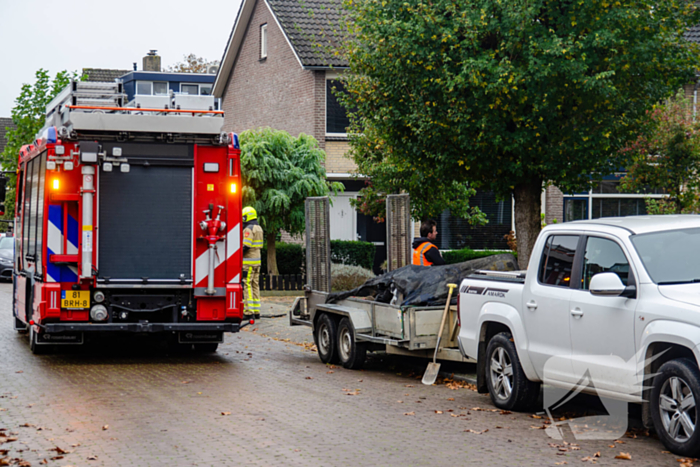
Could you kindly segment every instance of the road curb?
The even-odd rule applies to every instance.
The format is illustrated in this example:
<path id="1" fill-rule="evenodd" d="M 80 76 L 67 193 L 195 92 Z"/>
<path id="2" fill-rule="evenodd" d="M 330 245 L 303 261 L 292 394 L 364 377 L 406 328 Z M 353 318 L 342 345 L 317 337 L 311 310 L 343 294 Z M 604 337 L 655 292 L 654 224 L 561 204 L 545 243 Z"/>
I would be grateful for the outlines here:
<path id="1" fill-rule="evenodd" d="M 452 373 L 444 372 L 439 372 L 438 375 L 443 377 L 444 378 L 448 378 L 459 381 L 465 382 L 467 383 L 476 385 L 477 381 L 475 377 L 465 375 L 461 375 Z"/>

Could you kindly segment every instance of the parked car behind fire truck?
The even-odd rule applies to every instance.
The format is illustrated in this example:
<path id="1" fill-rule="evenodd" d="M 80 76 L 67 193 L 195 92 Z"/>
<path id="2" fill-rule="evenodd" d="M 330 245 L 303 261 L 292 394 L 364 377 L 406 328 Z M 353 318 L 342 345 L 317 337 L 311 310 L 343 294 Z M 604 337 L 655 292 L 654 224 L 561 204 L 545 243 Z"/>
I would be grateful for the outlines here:
<path id="1" fill-rule="evenodd" d="M 171 109 L 166 103 L 161 109 L 126 108 L 120 83 L 73 82 L 48 105 L 46 125 L 34 142 L 23 147 L 19 155 L 15 227 L 17 242 L 14 269 L 14 291 L 13 310 L 16 330 L 29 333 L 31 351 L 38 352 L 57 344 L 81 344 L 86 334 L 104 331 L 123 333 L 155 333 L 171 335 L 174 341 L 204 351 L 214 351 L 226 332 L 235 332 L 248 322 L 242 321 L 240 155 L 236 135 L 221 133 L 224 113 L 220 111 Z"/>

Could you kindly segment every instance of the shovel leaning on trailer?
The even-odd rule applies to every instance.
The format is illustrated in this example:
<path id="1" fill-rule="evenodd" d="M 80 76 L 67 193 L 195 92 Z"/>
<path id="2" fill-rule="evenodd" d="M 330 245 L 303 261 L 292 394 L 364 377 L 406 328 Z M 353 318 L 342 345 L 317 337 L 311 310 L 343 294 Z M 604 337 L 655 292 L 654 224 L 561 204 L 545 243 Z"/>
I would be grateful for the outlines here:
<path id="1" fill-rule="evenodd" d="M 450 282 L 447 286 L 449 291 L 445 308 L 442 317 L 437 339 L 433 362 L 429 363 L 421 382 L 426 385 L 431 385 L 435 382 L 439 372 L 440 364 L 436 362 L 438 352 L 439 352 L 440 345 L 446 319 L 449 309 L 453 291 L 458 285 Z"/>

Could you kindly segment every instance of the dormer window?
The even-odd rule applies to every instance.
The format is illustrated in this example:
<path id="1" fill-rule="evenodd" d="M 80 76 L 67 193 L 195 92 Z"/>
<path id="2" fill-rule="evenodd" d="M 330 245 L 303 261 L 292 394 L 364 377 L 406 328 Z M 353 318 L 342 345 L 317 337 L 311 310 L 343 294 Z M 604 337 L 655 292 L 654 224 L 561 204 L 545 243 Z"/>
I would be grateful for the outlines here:
<path id="1" fill-rule="evenodd" d="M 136 83 L 136 95 L 152 95 L 163 96 L 168 95 L 168 82 L 138 81 Z"/>
<path id="2" fill-rule="evenodd" d="M 260 26 L 260 59 L 265 59 L 267 56 L 267 24 L 264 24 Z"/>

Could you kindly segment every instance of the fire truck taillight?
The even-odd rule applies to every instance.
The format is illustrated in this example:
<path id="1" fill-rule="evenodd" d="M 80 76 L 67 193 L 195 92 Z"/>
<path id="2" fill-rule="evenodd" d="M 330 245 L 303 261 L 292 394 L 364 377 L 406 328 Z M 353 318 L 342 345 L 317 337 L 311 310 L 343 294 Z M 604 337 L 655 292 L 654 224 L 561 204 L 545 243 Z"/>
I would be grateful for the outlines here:
<path id="1" fill-rule="evenodd" d="M 231 193 L 236 193 L 237 187 L 236 188 L 236 183 L 231 183 L 230 189 Z"/>
<path id="2" fill-rule="evenodd" d="M 60 182 L 59 179 L 53 179 L 52 183 L 52 187 L 54 190 L 58 190 L 60 186 Z"/>

